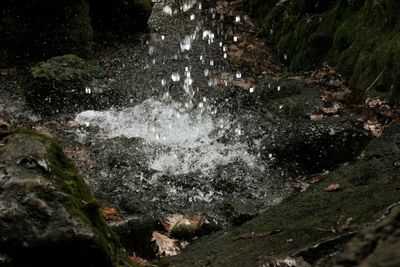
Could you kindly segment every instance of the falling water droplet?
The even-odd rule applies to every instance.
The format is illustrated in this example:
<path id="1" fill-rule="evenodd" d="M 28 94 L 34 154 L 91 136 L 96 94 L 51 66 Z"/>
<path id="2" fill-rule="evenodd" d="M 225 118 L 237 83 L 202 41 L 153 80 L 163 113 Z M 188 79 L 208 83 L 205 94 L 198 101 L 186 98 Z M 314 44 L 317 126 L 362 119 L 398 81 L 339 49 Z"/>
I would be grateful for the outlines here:
<path id="1" fill-rule="evenodd" d="M 172 72 L 171 79 L 175 82 L 176 82 L 180 81 L 180 74 L 177 72 L 173 73 Z"/>
<path id="2" fill-rule="evenodd" d="M 210 66 L 214 66 L 214 60 L 211 60 L 210 62 Z"/>
<path id="3" fill-rule="evenodd" d="M 240 72 L 237 72 L 236 74 L 236 78 L 239 79 L 241 79 L 242 75 Z"/>
<path id="4" fill-rule="evenodd" d="M 250 93 L 252 93 L 256 90 L 254 89 L 256 88 L 252 87 L 249 89 Z"/>
<path id="5" fill-rule="evenodd" d="M 165 14 L 172 15 L 173 13 L 171 6 L 167 5 L 163 7 L 163 11 Z"/>
<path id="6" fill-rule="evenodd" d="M 209 74 L 209 69 L 205 69 L 204 72 L 205 77 L 207 77 Z"/>
<path id="7" fill-rule="evenodd" d="M 238 41 L 238 37 L 236 36 L 234 36 L 233 39 L 234 42 L 237 42 Z"/>
<path id="8" fill-rule="evenodd" d="M 190 20 L 195 20 L 195 15 L 193 14 L 190 15 Z"/>
<path id="9" fill-rule="evenodd" d="M 239 23 L 241 19 L 240 16 L 236 16 L 235 18 L 235 22 L 238 23 Z"/>
<path id="10" fill-rule="evenodd" d="M 85 93 L 87 94 L 91 94 L 91 88 L 87 87 L 85 87 Z"/>
<path id="11" fill-rule="evenodd" d="M 166 82 L 163 78 L 161 81 L 161 85 L 164 86 L 166 85 Z"/>

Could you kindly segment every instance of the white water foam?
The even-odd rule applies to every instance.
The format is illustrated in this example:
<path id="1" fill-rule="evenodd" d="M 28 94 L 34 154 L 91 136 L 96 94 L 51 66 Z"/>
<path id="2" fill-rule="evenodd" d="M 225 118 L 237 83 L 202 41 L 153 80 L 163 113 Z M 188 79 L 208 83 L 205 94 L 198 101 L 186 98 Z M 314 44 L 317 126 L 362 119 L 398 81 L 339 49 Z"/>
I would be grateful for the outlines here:
<path id="1" fill-rule="evenodd" d="M 149 165 L 151 169 L 166 173 L 179 174 L 184 174 L 198 171 L 206 175 L 218 166 L 223 166 L 236 161 L 241 161 L 253 168 L 258 166 L 256 157 L 249 154 L 247 145 L 239 142 L 232 144 L 224 144 L 217 141 L 228 128 L 232 127 L 233 123 L 225 119 L 222 128 L 220 123 L 215 123 L 221 119 L 215 120 L 202 109 L 187 111 L 182 105 L 175 103 L 163 103 L 150 98 L 139 105 L 119 111 L 114 110 L 102 111 L 86 111 L 77 115 L 76 120 L 79 124 L 99 127 L 101 131 L 98 137 L 106 139 L 122 136 L 130 138 L 135 137 L 140 137 L 156 148 L 147 156 L 151 161 Z"/>

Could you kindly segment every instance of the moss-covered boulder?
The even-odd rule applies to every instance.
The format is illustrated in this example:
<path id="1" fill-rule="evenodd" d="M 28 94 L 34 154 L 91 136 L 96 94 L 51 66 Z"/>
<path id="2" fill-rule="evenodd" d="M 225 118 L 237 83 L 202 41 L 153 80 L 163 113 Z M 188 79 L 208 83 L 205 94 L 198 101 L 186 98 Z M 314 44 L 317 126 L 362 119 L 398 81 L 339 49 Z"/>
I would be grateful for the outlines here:
<path id="1" fill-rule="evenodd" d="M 34 0 L 30 1 L 20 0 L 2 0 L 0 3 L 0 67 L 28 61 L 37 61 L 55 56 L 73 53 L 85 57 L 90 53 L 93 31 L 90 23 L 89 10 L 89 4 L 88 0 L 62 0 L 58 1 L 44 0 Z"/>
<path id="2" fill-rule="evenodd" d="M 73 165 L 65 156 L 61 147 L 52 140 L 44 136 L 25 130 L 17 130 L 1 138 L 0 145 L 0 266 L 118 266 L 118 243 L 104 222 L 97 203 L 83 180 Z"/>
<path id="3" fill-rule="evenodd" d="M 162 260 L 165 265 L 176 266 L 263 266 L 279 259 L 284 259 L 288 256 L 295 260 L 301 258 L 313 266 L 323 257 L 336 251 L 356 232 L 363 228 L 365 223 L 372 222 L 381 217 L 387 208 L 400 200 L 399 190 L 400 186 L 399 172 L 400 152 L 400 123 L 393 123 L 384 133 L 382 137 L 373 140 L 366 146 L 363 158 L 353 163 L 340 167 L 326 176 L 319 177 L 320 182 L 312 185 L 307 191 L 294 195 L 278 205 L 271 208 L 254 219 L 227 233 L 221 233 L 202 238 L 187 248 L 182 255 Z M 334 192 L 325 189 L 332 184 L 337 184 L 341 187 Z M 346 264 L 342 266 L 355 266 Z"/>
<path id="4" fill-rule="evenodd" d="M 400 18 L 398 14 L 400 7 L 400 2 L 393 0 L 370 0 L 352 1 L 340 0 L 322 1 L 318 0 L 306 1 L 302 0 L 284 1 L 247 0 L 246 2 L 260 22 L 265 32 L 273 43 L 280 58 L 293 68 L 304 68 L 309 69 L 326 61 L 348 77 L 352 87 L 358 89 L 361 94 L 377 79 L 373 89 L 391 95 L 393 101 L 399 102 L 400 74 L 400 64 L 397 60 L 400 56 Z"/>
<path id="5" fill-rule="evenodd" d="M 66 56 L 56 57 L 40 63 L 31 68 L 29 75 L 26 82 L 25 93 L 28 104 L 35 110 L 45 114 L 78 112 L 87 109 L 105 108 L 111 104 L 111 99 L 114 93 L 105 77 L 106 73 L 99 67 L 93 66 L 86 61 L 75 55 L 64 55 Z"/>
<path id="6" fill-rule="evenodd" d="M 152 8 L 150 0 L 90 0 L 90 14 L 94 30 L 100 33 L 111 33 L 119 35 L 128 35 L 139 31 L 143 31 L 147 29 L 147 22 Z"/>
<path id="7" fill-rule="evenodd" d="M 364 266 L 368 267 L 379 266 L 400 266 L 400 238 L 400 208 L 397 204 L 393 209 L 388 211 L 389 215 L 378 222 L 378 223 L 365 229 L 347 244 L 342 252 L 337 254 L 329 262 L 321 261 L 318 266 L 334 266 L 338 267 L 353 266 Z"/>

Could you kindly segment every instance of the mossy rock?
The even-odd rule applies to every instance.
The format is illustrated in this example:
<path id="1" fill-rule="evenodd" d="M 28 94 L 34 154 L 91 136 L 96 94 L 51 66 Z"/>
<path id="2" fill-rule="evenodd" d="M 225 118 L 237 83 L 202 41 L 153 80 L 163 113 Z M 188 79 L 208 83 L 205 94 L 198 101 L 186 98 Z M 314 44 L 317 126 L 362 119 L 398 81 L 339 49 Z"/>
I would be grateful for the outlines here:
<path id="1" fill-rule="evenodd" d="M 164 259 L 160 262 L 166 266 L 260 266 L 267 263 L 271 257 L 301 256 L 312 265 L 319 260 L 318 256 L 324 256 L 336 251 L 340 240 L 354 232 L 360 230 L 365 223 L 375 221 L 387 207 L 400 200 L 398 192 L 400 185 L 398 162 L 400 162 L 400 124 L 396 123 L 386 129 L 382 137 L 372 140 L 365 149 L 365 157 L 358 161 L 339 168 L 332 172 L 319 183 L 313 185 L 305 192 L 296 194 L 276 206 L 271 208 L 254 219 L 227 233 L 225 232 L 202 238 L 191 245 L 180 256 Z M 325 191 L 326 186 L 338 183 L 342 189 L 333 193 Z M 352 222 L 347 230 L 339 230 L 350 218 Z M 325 242 L 333 246 L 313 246 Z M 372 166 L 379 167 L 370 175 Z M 312 254 L 301 252 L 314 249 Z"/>
<path id="2" fill-rule="evenodd" d="M 394 0 L 377 0 L 347 1 L 343 0 L 329 1 L 308 1 L 300 0 L 286 1 L 278 5 L 276 1 L 249 0 L 245 3 L 253 12 L 273 43 L 280 58 L 286 55 L 288 59 L 286 63 L 293 69 L 312 69 L 323 63 L 327 62 L 334 66 L 349 79 L 352 87 L 358 90 L 358 94 L 363 95 L 368 87 L 379 77 L 373 88 L 380 92 L 390 92 L 392 102 L 399 103 L 400 75 L 400 64 L 398 60 L 400 48 L 400 20 L 398 14 L 400 3 Z"/>
<path id="3" fill-rule="evenodd" d="M 114 235 L 105 224 L 97 203 L 84 181 L 70 160 L 66 158 L 61 147 L 52 139 L 27 130 L 18 129 L 1 139 L 0 158 L 2 163 L 0 170 L 2 179 L 0 185 L 0 233 L 2 237 L 0 241 L 0 253 L 7 266 L 118 266 L 119 256 L 119 244 Z"/>
<path id="4" fill-rule="evenodd" d="M 0 9 L 2 13 L 0 20 L 0 67 L 38 61 L 52 57 L 71 53 L 76 54 L 82 57 L 87 57 L 91 51 L 93 32 L 89 15 L 89 4 L 88 0 L 63 0 L 55 2 L 50 0 L 36 0 L 32 1 L 18 0 L 5 0 L 0 2 Z"/>
<path id="5" fill-rule="evenodd" d="M 116 96 L 114 91 L 109 87 L 111 86 L 105 78 L 105 72 L 99 67 L 92 65 L 75 55 L 66 55 L 59 57 L 54 57 L 31 68 L 30 72 L 26 81 L 25 91 L 26 99 L 31 108 L 43 114 L 70 113 L 91 109 L 106 108 L 112 103 L 112 99 Z"/>
<path id="6" fill-rule="evenodd" d="M 129 35 L 136 32 L 144 32 L 147 28 L 147 22 L 152 9 L 152 5 L 150 0 L 90 0 L 90 14 L 94 30 L 99 33 L 110 33 L 116 35 Z"/>

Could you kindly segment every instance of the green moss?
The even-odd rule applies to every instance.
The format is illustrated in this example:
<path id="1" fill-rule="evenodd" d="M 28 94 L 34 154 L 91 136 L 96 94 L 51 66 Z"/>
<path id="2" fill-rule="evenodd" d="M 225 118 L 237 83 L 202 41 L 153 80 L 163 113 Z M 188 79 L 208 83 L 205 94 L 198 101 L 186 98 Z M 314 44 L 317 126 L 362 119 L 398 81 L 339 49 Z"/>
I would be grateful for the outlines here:
<path id="1" fill-rule="evenodd" d="M 294 69 L 300 68 L 311 69 L 324 62 L 328 62 L 349 78 L 351 86 L 358 90 L 358 94 L 364 94 L 365 89 L 369 87 L 382 71 L 382 78 L 375 84 L 375 90 L 383 92 L 390 92 L 393 101 L 398 102 L 400 86 L 399 70 L 400 64 L 398 60 L 399 56 L 400 36 L 400 20 L 397 12 L 400 8 L 400 3 L 392 0 L 330 1 L 311 1 L 295 0 L 287 1 L 281 5 L 277 6 L 271 1 L 247 1 L 247 5 L 254 10 L 254 15 L 258 17 L 261 25 L 274 44 L 280 58 L 285 54 L 288 56 L 287 64 Z M 269 34 L 272 28 L 274 34 Z"/>
<path id="2" fill-rule="evenodd" d="M 398 125 L 389 129 L 387 136 L 372 141 L 366 148 L 364 159 L 339 168 L 331 173 L 321 183 L 312 185 L 306 192 L 296 194 L 277 206 L 272 208 L 241 227 L 227 233 L 222 233 L 201 239 L 192 245 L 181 256 L 163 260 L 174 266 L 262 266 L 262 259 L 271 256 L 286 256 L 305 247 L 310 246 L 327 238 L 331 238 L 343 234 L 330 232 L 329 228 L 339 228 L 348 218 L 352 218 L 351 231 L 357 231 L 367 222 L 375 220 L 384 209 L 393 203 L 400 200 L 398 192 L 400 181 L 392 165 L 400 159 Z M 328 192 L 324 190 L 327 186 L 335 183 L 339 183 L 342 189 L 336 192 Z M 251 237 L 248 239 L 241 239 L 241 237 Z"/>
<path id="3" fill-rule="evenodd" d="M 47 145 L 47 160 L 50 166 L 50 170 L 47 176 L 58 187 L 59 191 L 64 193 L 65 199 L 64 205 L 70 214 L 89 226 L 92 229 L 98 233 L 99 241 L 103 250 L 109 255 L 109 259 L 111 266 L 119 266 L 118 261 L 120 256 L 119 243 L 114 233 L 107 226 L 102 216 L 98 205 L 94 197 L 86 184 L 74 165 L 65 155 L 62 148 L 50 137 L 22 128 L 12 130 L 16 134 L 34 136 Z"/>

